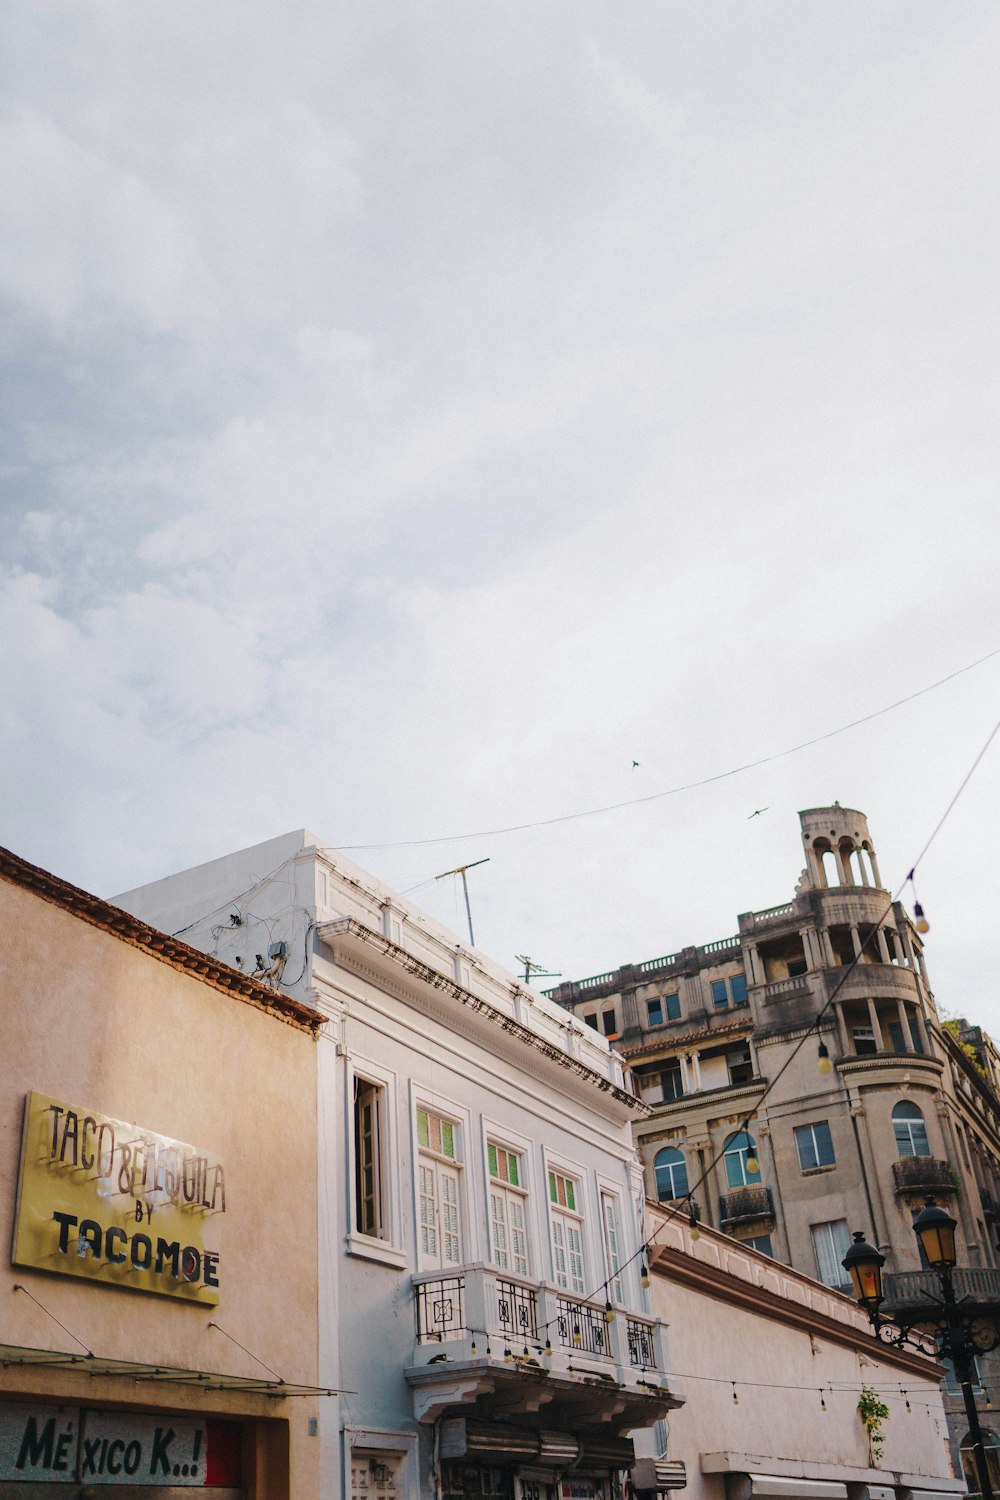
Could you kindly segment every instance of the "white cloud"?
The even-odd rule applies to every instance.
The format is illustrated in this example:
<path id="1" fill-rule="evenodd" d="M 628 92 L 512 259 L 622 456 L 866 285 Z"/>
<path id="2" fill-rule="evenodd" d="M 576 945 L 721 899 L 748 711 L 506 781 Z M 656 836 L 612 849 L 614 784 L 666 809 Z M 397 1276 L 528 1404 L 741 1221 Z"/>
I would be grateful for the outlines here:
<path id="1" fill-rule="evenodd" d="M 727 769 L 878 707 L 993 645 L 997 214 L 988 126 L 999 108 L 986 60 L 999 23 L 991 7 L 859 6 L 602 7 L 456 6 L 198 8 L 184 0 L 171 9 L 41 6 L 15 28 L 12 108 L 2 127 L 0 288 L 12 302 L 9 553 L 0 574 L 4 729 L 0 772 L 19 793 L 8 809 L 8 841 L 68 876 L 107 891 L 303 823 L 335 841 L 388 841 L 491 828 L 623 800 Z M 741 909 L 783 899 L 800 868 L 794 809 L 837 797 L 867 809 L 887 869 L 908 859 L 972 757 L 995 679 L 985 667 L 932 698 L 809 753 L 699 792 L 503 840 L 359 854 L 401 885 L 489 852 L 475 891 L 484 939 L 503 958 L 528 950 L 572 974 L 723 935 Z M 962 903 L 989 878 L 988 843 L 971 814 L 926 872 L 947 973 L 955 984 L 983 942 Z M 996 782 L 985 770 L 968 794 L 981 812 Z"/>

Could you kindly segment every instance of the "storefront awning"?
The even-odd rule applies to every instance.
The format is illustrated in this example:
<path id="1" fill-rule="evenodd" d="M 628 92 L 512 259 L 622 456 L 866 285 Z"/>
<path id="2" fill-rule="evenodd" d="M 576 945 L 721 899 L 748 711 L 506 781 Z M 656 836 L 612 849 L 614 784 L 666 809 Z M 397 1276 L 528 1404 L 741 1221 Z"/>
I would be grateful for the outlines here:
<path id="1" fill-rule="evenodd" d="M 126 1361 L 97 1355 L 38 1349 L 0 1343 L 0 1369 L 25 1368 L 64 1369 L 92 1376 L 122 1377 L 131 1381 L 181 1385 L 212 1391 L 233 1391 L 266 1396 L 273 1399 L 331 1396 L 339 1394 L 337 1390 L 287 1382 L 278 1378 L 268 1379 L 194 1370 L 160 1364 Z"/>

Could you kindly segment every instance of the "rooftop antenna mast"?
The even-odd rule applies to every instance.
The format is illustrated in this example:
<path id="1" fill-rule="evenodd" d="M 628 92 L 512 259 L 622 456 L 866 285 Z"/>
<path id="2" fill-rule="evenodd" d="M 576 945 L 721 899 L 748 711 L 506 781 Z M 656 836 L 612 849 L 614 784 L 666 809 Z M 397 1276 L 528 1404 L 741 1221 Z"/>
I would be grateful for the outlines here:
<path id="1" fill-rule="evenodd" d="M 468 922 L 470 945 L 475 947 L 466 871 L 489 861 L 489 857 L 454 868 L 437 876 L 434 880 L 439 880 L 454 875 L 461 876 Z"/>
<path id="2" fill-rule="evenodd" d="M 526 955 L 515 955 L 516 961 L 524 966 L 524 981 L 526 985 L 531 983 L 533 978 L 548 977 L 562 977 L 562 971 L 546 971 L 543 964 L 537 962 Z"/>

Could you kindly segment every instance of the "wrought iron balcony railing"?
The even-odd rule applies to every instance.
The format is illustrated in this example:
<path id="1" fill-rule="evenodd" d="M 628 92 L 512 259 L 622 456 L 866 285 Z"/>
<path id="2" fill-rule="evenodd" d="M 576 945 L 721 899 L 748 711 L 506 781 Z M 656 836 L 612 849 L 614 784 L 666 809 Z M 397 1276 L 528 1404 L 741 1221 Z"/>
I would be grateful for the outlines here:
<path id="1" fill-rule="evenodd" d="M 895 1190 L 898 1195 L 927 1193 L 932 1194 L 956 1192 L 955 1176 L 949 1163 L 929 1156 L 908 1156 L 900 1158 L 892 1163 Z"/>
<path id="2" fill-rule="evenodd" d="M 469 1356 L 496 1356 L 508 1352 L 518 1359 L 525 1352 L 536 1360 L 545 1354 L 570 1363 L 574 1355 L 619 1369 L 619 1380 L 623 1371 L 645 1372 L 663 1369 L 660 1326 L 657 1320 L 618 1307 L 612 1321 L 608 1323 L 603 1300 L 588 1301 L 570 1296 L 553 1286 L 504 1275 L 482 1265 L 468 1265 L 451 1274 L 419 1274 L 413 1278 L 417 1346 L 465 1342 Z"/>
<path id="3" fill-rule="evenodd" d="M 770 1189 L 761 1184 L 747 1184 L 720 1196 L 720 1221 L 724 1228 L 732 1224 L 757 1219 L 775 1218 Z"/>

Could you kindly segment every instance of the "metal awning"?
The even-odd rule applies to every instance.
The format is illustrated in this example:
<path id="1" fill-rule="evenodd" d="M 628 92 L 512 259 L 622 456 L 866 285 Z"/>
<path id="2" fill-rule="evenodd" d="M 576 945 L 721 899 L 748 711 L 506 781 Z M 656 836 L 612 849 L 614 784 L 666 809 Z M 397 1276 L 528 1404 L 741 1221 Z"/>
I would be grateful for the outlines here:
<path id="1" fill-rule="evenodd" d="M 128 1361 L 95 1355 L 33 1348 L 0 1343 L 0 1369 L 17 1368 L 63 1369 L 95 1377 L 119 1377 L 136 1382 L 182 1385 L 210 1391 L 232 1391 L 265 1396 L 275 1399 L 330 1396 L 339 1394 L 338 1390 L 286 1382 L 280 1378 L 268 1379 L 194 1370 L 162 1364 Z"/>

